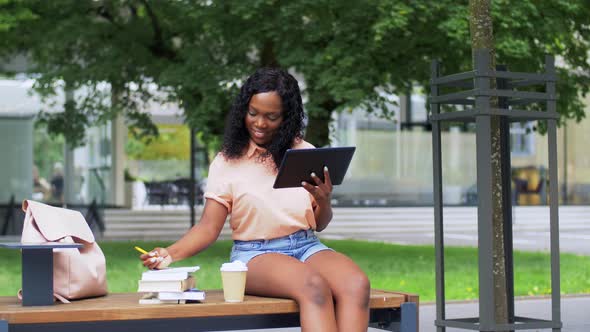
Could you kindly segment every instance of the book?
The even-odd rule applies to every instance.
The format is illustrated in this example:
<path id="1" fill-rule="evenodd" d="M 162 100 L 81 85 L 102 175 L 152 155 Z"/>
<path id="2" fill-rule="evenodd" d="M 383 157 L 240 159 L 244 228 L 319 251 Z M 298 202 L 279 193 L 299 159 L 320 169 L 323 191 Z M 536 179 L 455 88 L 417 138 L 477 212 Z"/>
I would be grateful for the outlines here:
<path id="1" fill-rule="evenodd" d="M 142 274 L 141 280 L 148 281 L 159 281 L 178 280 L 182 280 L 187 279 L 190 275 L 191 277 L 191 273 L 187 272 L 170 272 L 168 273 L 155 274 L 153 273 L 147 273 Z"/>
<path id="2" fill-rule="evenodd" d="M 148 299 L 141 299 L 139 300 L 139 304 L 185 304 L 186 302 L 186 300 L 163 300 L 156 298 L 150 298 Z"/>
<path id="3" fill-rule="evenodd" d="M 182 267 L 168 268 L 160 270 L 151 270 L 143 272 L 141 280 L 159 281 L 162 280 L 183 280 L 190 276 L 193 273 L 199 270 L 201 268 L 198 266 L 194 266 L 192 267 Z"/>
<path id="4" fill-rule="evenodd" d="M 156 293 L 151 292 L 143 295 L 139 300 L 139 304 L 185 304 L 187 300 L 162 300 L 158 298 L 158 294 Z"/>
<path id="5" fill-rule="evenodd" d="M 159 292 L 157 296 L 159 300 L 184 300 L 203 301 L 205 298 L 205 292 L 201 290 L 194 288 L 189 289 L 183 292 Z"/>
<path id="6" fill-rule="evenodd" d="M 201 268 L 198 266 L 191 266 L 189 267 L 177 267 L 167 268 L 156 270 L 150 270 L 143 272 L 143 275 L 150 274 L 162 274 L 171 273 L 184 272 L 193 273 L 199 270 Z"/>
<path id="7" fill-rule="evenodd" d="M 191 288 L 195 288 L 195 280 L 193 276 L 190 276 L 185 279 L 181 280 L 138 280 L 138 292 L 159 292 L 163 291 L 176 292 L 182 292 Z"/>

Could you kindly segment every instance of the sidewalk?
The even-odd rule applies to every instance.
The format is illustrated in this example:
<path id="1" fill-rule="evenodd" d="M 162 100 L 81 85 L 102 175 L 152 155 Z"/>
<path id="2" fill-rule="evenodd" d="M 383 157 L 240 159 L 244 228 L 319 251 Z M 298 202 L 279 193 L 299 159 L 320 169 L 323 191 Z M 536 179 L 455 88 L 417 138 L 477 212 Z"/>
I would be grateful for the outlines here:
<path id="1" fill-rule="evenodd" d="M 563 325 L 562 332 L 586 332 L 590 331 L 590 294 L 582 296 L 562 296 L 561 301 L 561 318 Z M 526 317 L 551 320 L 551 298 L 531 298 L 519 299 L 515 301 L 515 311 L 516 315 Z M 474 317 L 478 316 L 478 302 L 455 302 L 446 304 L 446 318 L 461 318 Z M 436 318 L 436 303 L 420 304 L 420 332 L 437 332 L 433 322 Z M 446 332 L 469 331 L 463 329 L 447 328 Z M 523 330 L 526 331 L 550 331 L 550 329 L 542 330 Z"/>
<path id="2" fill-rule="evenodd" d="M 563 296 L 561 300 L 561 317 L 563 325 L 562 332 L 586 332 L 590 331 L 590 294 L 580 296 Z M 551 320 L 551 302 L 550 298 L 524 298 L 515 301 L 515 313 L 520 316 Z M 447 318 L 461 318 L 474 317 L 478 315 L 478 302 L 459 302 L 447 303 L 446 310 L 446 314 Z M 436 307 L 434 303 L 428 303 L 424 304 L 420 304 L 419 312 L 420 326 L 420 332 L 436 332 L 434 321 L 436 317 Z M 251 332 L 255 331 L 274 332 L 300 332 L 301 328 L 285 328 L 283 329 L 247 330 Z M 447 328 L 446 332 L 470 331 L 463 329 Z M 525 331 L 552 331 L 549 329 L 542 330 L 522 330 Z M 370 328 L 369 332 L 376 332 L 380 330 Z"/>

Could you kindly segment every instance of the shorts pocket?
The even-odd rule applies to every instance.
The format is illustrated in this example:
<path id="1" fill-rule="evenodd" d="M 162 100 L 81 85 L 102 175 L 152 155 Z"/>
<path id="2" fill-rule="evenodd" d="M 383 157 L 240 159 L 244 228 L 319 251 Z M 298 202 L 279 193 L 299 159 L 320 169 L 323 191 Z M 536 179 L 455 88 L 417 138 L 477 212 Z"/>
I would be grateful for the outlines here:
<path id="1" fill-rule="evenodd" d="M 261 248 L 263 244 L 262 241 L 234 241 L 234 243 L 233 247 L 235 250 L 246 251 L 253 250 L 257 250 Z"/>

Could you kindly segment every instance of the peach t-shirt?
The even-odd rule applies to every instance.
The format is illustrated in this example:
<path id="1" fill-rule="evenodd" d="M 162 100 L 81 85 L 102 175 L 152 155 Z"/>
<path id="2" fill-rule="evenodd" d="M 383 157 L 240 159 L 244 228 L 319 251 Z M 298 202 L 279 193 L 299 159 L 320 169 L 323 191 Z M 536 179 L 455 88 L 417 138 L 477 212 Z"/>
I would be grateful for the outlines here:
<path id="1" fill-rule="evenodd" d="M 258 157 L 265 150 L 254 143 L 250 141 L 246 154 L 237 160 L 228 160 L 219 152 L 210 166 L 206 189 L 204 194 L 205 198 L 214 200 L 224 205 L 230 214 L 230 225 L 233 231 L 232 239 L 245 241 L 261 239 L 271 239 L 285 236 L 302 229 L 316 229 L 315 217 L 313 209 L 315 205 L 313 198 L 303 187 L 293 188 L 272 189 L 277 173 L 271 159 L 261 162 Z M 293 149 L 312 148 L 315 147 L 304 140 L 299 140 L 294 144 Z"/>

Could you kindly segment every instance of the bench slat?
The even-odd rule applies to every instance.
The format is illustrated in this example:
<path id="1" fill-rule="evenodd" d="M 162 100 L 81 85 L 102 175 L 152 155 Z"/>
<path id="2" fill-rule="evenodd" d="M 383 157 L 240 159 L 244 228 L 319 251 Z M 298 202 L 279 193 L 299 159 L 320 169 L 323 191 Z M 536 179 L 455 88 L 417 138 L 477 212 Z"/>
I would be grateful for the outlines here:
<path id="1" fill-rule="evenodd" d="M 16 297 L 0 297 L 0 320 L 7 320 L 9 324 L 34 323 L 77 322 L 149 319 L 184 318 L 226 316 L 252 315 L 280 313 L 295 313 L 299 311 L 297 304 L 292 300 L 252 296 L 246 296 L 243 303 L 224 303 L 222 290 L 206 290 L 206 301 L 201 303 L 177 305 L 171 304 L 158 304 L 142 305 L 138 304 L 141 293 L 114 293 L 104 297 L 75 301 L 70 304 L 57 303 L 50 306 L 23 307 Z M 401 304 L 412 300 L 407 294 L 378 290 L 371 290 L 370 308 L 399 308 Z"/>

